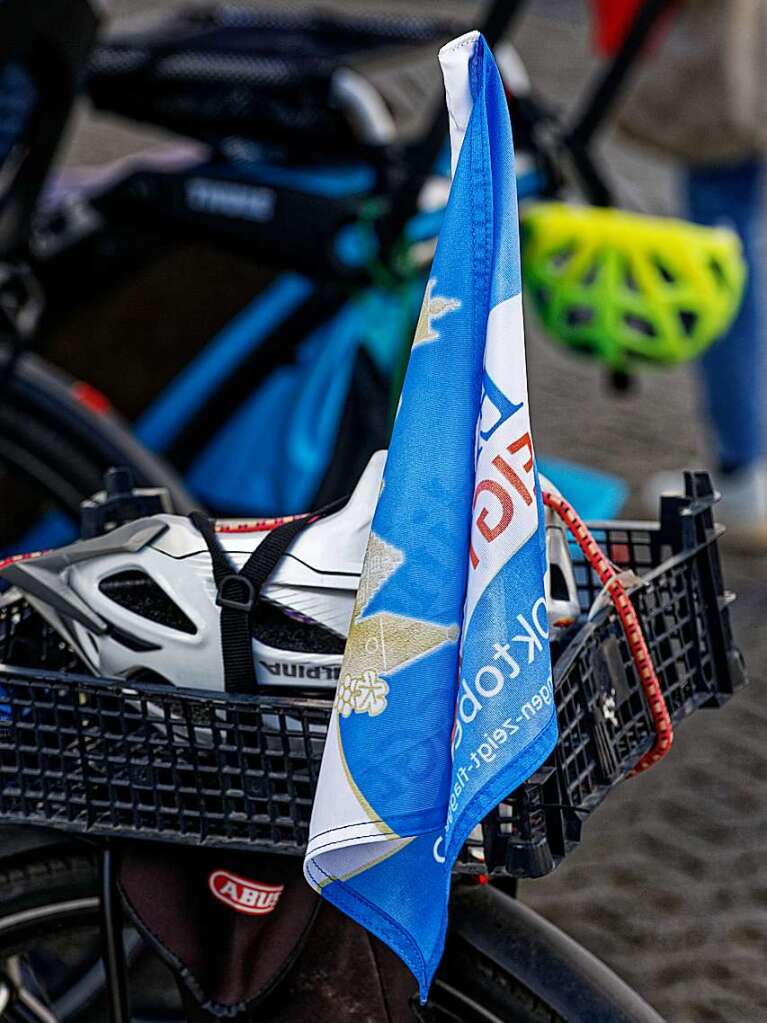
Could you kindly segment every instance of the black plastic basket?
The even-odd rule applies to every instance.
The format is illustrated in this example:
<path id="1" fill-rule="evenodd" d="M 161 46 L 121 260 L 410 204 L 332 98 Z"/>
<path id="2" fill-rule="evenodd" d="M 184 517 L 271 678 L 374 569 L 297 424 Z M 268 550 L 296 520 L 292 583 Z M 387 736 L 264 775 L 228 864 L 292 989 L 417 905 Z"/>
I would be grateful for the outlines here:
<path id="1" fill-rule="evenodd" d="M 331 705 L 328 699 L 290 695 L 227 696 L 191 690 L 86 677 L 71 651 L 21 599 L 0 609 L 0 657 L 6 666 L 0 669 L 0 820 L 50 826 L 82 834 L 300 854 L 304 849 Z M 504 872 L 518 876 L 539 876 L 552 869 L 579 841 L 582 822 L 653 744 L 653 730 L 643 692 L 616 615 L 606 608 L 578 630 L 556 661 L 554 680 L 561 738 L 551 759 L 489 815 L 464 849 L 455 869 L 464 872 Z M 746 678 L 731 633 L 712 516 L 713 496 L 708 476 L 687 474 L 687 498 L 664 499 L 661 524 L 604 523 L 592 529 L 613 561 L 643 576 L 643 583 L 632 594 L 670 711 L 675 723 L 701 706 L 719 706 Z M 582 607 L 587 610 L 602 587 L 574 551 Z"/>

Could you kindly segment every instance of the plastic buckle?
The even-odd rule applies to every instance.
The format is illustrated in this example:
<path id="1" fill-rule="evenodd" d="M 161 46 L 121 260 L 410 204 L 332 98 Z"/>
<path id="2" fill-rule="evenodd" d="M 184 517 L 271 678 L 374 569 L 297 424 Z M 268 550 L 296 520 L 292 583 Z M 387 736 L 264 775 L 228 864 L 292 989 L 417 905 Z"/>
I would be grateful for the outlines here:
<path id="1" fill-rule="evenodd" d="M 239 574 L 233 573 L 224 576 L 218 586 L 218 591 L 216 600 L 216 604 L 219 606 L 247 612 L 251 612 L 254 606 L 256 597 L 255 589 L 250 580 Z M 235 583 L 239 586 L 244 586 L 248 596 L 248 600 L 242 600 L 231 597 L 224 596 L 224 590 L 227 584 Z"/>

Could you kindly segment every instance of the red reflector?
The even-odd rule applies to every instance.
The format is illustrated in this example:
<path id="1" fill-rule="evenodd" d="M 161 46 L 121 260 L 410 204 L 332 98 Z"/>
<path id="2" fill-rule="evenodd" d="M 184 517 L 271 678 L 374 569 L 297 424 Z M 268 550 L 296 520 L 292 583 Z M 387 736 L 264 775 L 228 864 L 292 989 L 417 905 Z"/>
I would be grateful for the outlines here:
<path id="1" fill-rule="evenodd" d="M 108 398 L 100 391 L 91 385 L 81 381 L 77 381 L 72 385 L 71 392 L 76 400 L 87 409 L 98 415 L 103 415 L 110 411 L 112 406 Z"/>
<path id="2" fill-rule="evenodd" d="M 621 46 L 633 25 L 643 4 L 643 0 L 591 0 L 593 36 L 597 51 L 608 56 L 614 55 Z M 651 45 L 659 36 L 658 25 L 661 32 L 674 13 L 670 10 L 659 18 L 658 24 L 650 39 Z"/>

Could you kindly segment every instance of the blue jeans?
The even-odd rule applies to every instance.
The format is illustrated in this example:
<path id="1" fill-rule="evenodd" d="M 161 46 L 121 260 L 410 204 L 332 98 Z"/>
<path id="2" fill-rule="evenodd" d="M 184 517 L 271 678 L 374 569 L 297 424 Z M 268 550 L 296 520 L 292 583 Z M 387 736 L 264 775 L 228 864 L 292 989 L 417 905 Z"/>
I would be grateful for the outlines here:
<path id="1" fill-rule="evenodd" d="M 703 355 L 700 362 L 703 397 L 713 431 L 720 468 L 733 470 L 746 467 L 764 456 L 767 450 L 767 357 L 767 329 L 762 281 L 762 274 L 757 245 L 763 210 L 764 163 L 751 161 L 731 166 L 687 168 L 685 182 L 688 213 L 691 220 L 704 225 L 729 225 L 737 231 L 741 239 L 748 268 L 748 278 L 741 308 L 729 332 Z"/>

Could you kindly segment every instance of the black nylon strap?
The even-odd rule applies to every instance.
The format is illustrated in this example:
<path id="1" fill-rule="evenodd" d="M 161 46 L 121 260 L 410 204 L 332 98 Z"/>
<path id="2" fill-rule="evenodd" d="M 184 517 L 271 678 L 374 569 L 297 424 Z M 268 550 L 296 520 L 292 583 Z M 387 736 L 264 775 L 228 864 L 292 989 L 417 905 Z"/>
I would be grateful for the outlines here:
<path id="1" fill-rule="evenodd" d="M 255 693 L 257 688 L 251 638 L 253 613 L 262 588 L 284 554 L 295 539 L 308 525 L 336 511 L 345 504 L 347 499 L 343 498 L 317 511 L 281 524 L 270 531 L 238 573 L 234 567 L 219 541 L 212 522 L 202 512 L 193 512 L 189 518 L 203 537 L 210 552 L 214 579 L 218 590 L 217 604 L 221 607 L 220 616 L 225 691 L 233 693 Z"/>
<path id="2" fill-rule="evenodd" d="M 202 511 L 193 511 L 189 516 L 191 522 L 203 537 L 209 550 L 211 557 L 214 580 L 218 586 L 223 576 L 234 571 L 232 564 L 219 542 L 211 521 Z"/>
<path id="3" fill-rule="evenodd" d="M 256 692 L 256 682 L 251 643 L 251 612 L 255 599 L 251 583 L 240 580 L 237 572 L 219 541 L 212 523 L 202 512 L 194 511 L 189 518 L 203 537 L 210 552 L 213 574 L 218 593 L 217 603 L 220 607 L 220 624 L 225 691 L 234 693 L 243 692 Z"/>

